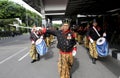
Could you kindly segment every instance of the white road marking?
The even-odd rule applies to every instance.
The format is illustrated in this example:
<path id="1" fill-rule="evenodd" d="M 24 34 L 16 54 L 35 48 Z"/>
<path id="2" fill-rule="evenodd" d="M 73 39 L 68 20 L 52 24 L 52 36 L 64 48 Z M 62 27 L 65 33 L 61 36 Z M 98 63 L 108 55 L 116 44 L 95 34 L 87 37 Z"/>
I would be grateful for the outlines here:
<path id="1" fill-rule="evenodd" d="M 4 45 L 7 44 L 14 43 L 12 42 L 17 42 L 19 40 L 15 40 L 13 41 L 12 41 L 4 43 Z"/>
<path id="2" fill-rule="evenodd" d="M 22 52 L 27 49 L 27 47 L 23 49 L 12 55 L 0 62 L 0 64 L 1 64 L 10 59 Z"/>
<path id="3" fill-rule="evenodd" d="M 19 61 L 20 61 L 26 57 L 29 53 L 30 52 L 27 53 L 18 60 Z"/>

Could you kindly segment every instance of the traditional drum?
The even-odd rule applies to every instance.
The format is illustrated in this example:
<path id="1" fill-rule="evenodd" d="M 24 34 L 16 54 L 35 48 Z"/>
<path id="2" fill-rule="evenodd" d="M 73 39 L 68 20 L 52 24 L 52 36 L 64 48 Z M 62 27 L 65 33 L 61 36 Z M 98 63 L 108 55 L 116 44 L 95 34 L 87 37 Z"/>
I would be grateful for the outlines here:
<path id="1" fill-rule="evenodd" d="M 107 56 L 109 51 L 108 50 L 108 43 L 104 37 L 101 37 L 97 40 L 96 45 L 97 51 L 99 56 L 102 57 L 106 57 Z"/>
<path id="2" fill-rule="evenodd" d="M 47 46 L 44 40 L 44 39 L 41 38 L 37 40 L 36 43 L 36 49 L 38 53 L 42 56 L 46 54 L 48 50 Z"/>

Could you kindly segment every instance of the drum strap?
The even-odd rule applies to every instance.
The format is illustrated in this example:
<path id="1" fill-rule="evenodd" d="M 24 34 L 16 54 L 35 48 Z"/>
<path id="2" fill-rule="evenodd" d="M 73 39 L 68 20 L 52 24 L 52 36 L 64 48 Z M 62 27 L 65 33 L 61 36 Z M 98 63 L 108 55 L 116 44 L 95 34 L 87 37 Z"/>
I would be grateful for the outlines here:
<path id="1" fill-rule="evenodd" d="M 37 34 L 34 32 L 33 32 L 36 37 L 39 38 Z"/>
<path id="2" fill-rule="evenodd" d="M 93 27 L 93 28 L 99 37 L 100 37 L 100 35 L 95 27 Z"/>

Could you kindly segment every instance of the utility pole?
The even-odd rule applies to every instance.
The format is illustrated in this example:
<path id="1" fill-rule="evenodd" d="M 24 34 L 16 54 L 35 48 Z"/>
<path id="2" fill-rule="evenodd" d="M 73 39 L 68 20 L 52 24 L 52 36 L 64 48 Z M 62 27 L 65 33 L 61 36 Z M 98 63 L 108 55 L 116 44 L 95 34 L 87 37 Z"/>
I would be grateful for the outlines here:
<path id="1" fill-rule="evenodd" d="M 43 0 L 40 0 L 40 6 L 42 17 L 42 27 L 43 25 L 46 26 L 46 22 L 45 15 L 45 11 L 43 3 Z"/>
<path id="2" fill-rule="evenodd" d="M 26 12 L 26 27 L 30 27 L 28 25 L 28 19 L 27 10 Z M 28 33 L 28 29 L 26 29 L 27 31 Z"/>

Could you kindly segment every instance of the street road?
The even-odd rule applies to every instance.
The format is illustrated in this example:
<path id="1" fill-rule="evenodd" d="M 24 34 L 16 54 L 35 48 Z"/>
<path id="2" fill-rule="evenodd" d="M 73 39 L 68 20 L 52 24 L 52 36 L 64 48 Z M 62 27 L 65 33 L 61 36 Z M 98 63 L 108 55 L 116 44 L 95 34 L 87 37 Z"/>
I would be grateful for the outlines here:
<path id="1" fill-rule="evenodd" d="M 58 58 L 59 53 L 57 48 L 56 47 L 56 43 L 52 44 L 51 47 L 49 47 L 48 53 L 44 56 L 41 57 L 40 61 L 34 62 L 36 63 L 31 63 L 32 60 L 31 59 L 29 55 L 30 45 L 31 44 L 29 39 L 29 35 L 28 34 L 24 34 L 26 35 L 17 36 L 13 38 L 2 40 L 0 40 L 0 78 L 59 78 L 58 70 L 57 66 Z M 72 70 L 72 78 L 119 78 L 120 74 L 120 63 L 111 57 L 109 56 L 105 58 L 100 58 L 102 59 L 97 60 L 96 64 L 92 64 L 92 63 L 87 50 L 85 49 L 83 45 L 78 45 L 77 48 L 78 46 L 77 54 L 74 59 L 74 64 Z"/>

